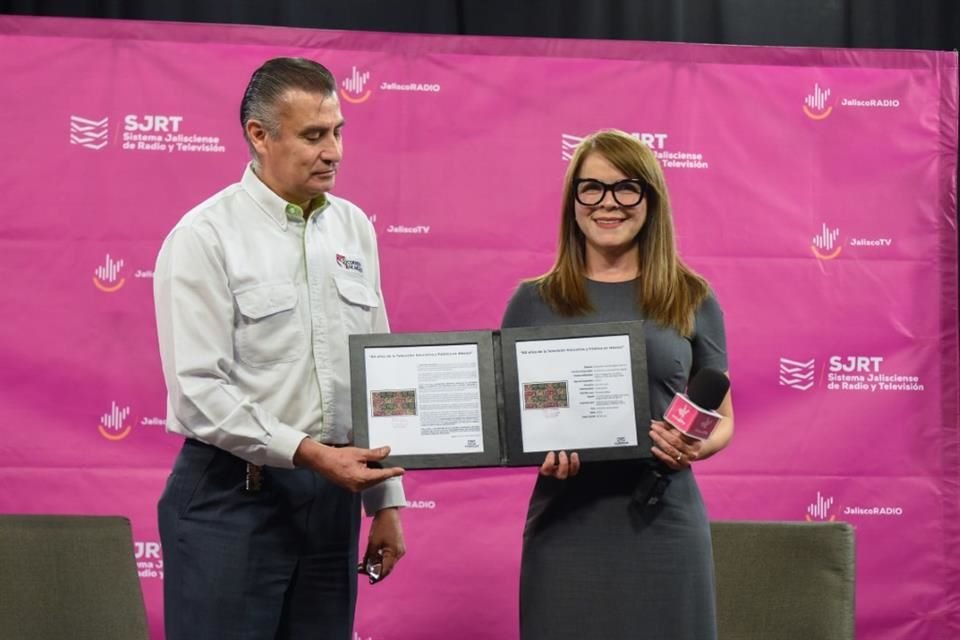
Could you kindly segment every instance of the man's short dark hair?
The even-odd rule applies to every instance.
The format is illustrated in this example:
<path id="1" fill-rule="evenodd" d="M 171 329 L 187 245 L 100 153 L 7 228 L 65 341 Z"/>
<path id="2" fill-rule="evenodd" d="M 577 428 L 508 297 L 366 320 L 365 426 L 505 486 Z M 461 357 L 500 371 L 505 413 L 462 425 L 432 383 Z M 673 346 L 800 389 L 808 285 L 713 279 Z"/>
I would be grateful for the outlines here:
<path id="1" fill-rule="evenodd" d="M 246 138 L 246 123 L 253 119 L 260 121 L 269 134 L 276 135 L 279 127 L 275 107 L 280 98 L 288 91 L 300 89 L 306 92 L 333 95 L 336 90 L 336 82 L 331 72 L 324 66 L 314 61 L 297 57 L 281 57 L 268 60 L 253 73 L 243 97 L 240 108 L 240 120 Z"/>

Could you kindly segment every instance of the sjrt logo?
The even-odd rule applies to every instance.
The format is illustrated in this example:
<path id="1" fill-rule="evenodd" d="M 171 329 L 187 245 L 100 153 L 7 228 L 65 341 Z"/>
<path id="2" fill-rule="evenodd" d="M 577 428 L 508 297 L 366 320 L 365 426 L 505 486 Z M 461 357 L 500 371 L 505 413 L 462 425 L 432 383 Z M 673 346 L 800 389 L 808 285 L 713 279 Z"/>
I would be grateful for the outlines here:
<path id="1" fill-rule="evenodd" d="M 655 151 L 664 149 L 668 135 L 667 133 L 635 132 L 630 134 L 639 140 Z M 562 160 L 567 161 L 571 160 L 577 146 L 583 141 L 584 137 L 566 133 L 561 133 L 561 154 Z"/>
<path id="2" fill-rule="evenodd" d="M 779 385 L 785 386 L 802 391 L 807 391 L 814 385 L 815 363 L 815 359 L 811 359 L 805 362 L 796 361 L 786 358 L 781 357 L 779 368 Z"/>
<path id="3" fill-rule="evenodd" d="M 105 147 L 108 143 L 109 118 L 105 117 L 99 120 L 91 120 L 74 115 L 70 115 L 70 143 L 94 150 L 99 150 Z"/>
<path id="4" fill-rule="evenodd" d="M 144 579 L 153 578 L 162 580 L 164 576 L 164 564 L 162 556 L 162 549 L 160 543 L 155 541 L 134 541 L 134 552 L 137 565 L 138 573 L 140 579 Z"/>
<path id="5" fill-rule="evenodd" d="M 831 356 L 829 359 L 829 368 L 830 372 L 861 373 L 875 373 L 880 371 L 880 366 L 884 359 L 882 356 Z"/>
<path id="6" fill-rule="evenodd" d="M 124 127 L 125 131 L 154 132 L 170 132 L 175 133 L 179 132 L 180 125 L 183 120 L 183 116 L 163 115 L 148 115 L 138 116 L 134 114 L 125 115 L 124 121 L 125 123 Z"/>

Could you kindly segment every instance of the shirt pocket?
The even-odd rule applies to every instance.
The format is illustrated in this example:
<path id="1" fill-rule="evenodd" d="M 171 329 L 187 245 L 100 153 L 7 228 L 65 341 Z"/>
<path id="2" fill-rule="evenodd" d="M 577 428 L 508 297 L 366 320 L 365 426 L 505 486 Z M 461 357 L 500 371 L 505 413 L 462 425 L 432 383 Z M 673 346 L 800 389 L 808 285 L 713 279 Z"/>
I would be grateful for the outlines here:
<path id="1" fill-rule="evenodd" d="M 340 302 L 340 316 L 346 335 L 370 333 L 373 329 L 375 310 L 380 306 L 379 298 L 374 289 L 364 281 L 342 276 L 335 276 L 334 279 Z"/>
<path id="2" fill-rule="evenodd" d="M 248 364 L 261 367 L 279 363 L 295 361 L 303 355 L 308 345 L 298 307 L 298 295 L 296 287 L 291 283 L 254 285 L 254 287 L 234 292 L 235 301 L 240 314 L 235 336 L 235 345 L 238 358 Z"/>

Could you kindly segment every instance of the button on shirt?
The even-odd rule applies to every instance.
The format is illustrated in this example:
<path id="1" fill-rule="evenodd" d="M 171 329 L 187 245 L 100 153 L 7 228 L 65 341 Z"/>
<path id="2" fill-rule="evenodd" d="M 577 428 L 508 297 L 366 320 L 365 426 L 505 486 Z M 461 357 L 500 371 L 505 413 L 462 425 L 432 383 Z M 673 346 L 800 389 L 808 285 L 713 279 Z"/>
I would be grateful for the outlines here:
<path id="1" fill-rule="evenodd" d="M 292 468 L 294 454 L 304 436 L 326 444 L 352 443 L 348 335 L 389 331 L 382 296 L 375 233 L 366 215 L 352 203 L 328 194 L 305 221 L 301 208 L 288 203 L 268 188 L 248 166 L 240 182 L 227 188 L 187 213 L 164 241 L 154 273 L 154 289 L 161 356 L 168 393 L 168 431 L 215 445 L 253 464 Z M 396 477 L 364 492 L 366 512 L 404 504 L 402 485 Z"/>

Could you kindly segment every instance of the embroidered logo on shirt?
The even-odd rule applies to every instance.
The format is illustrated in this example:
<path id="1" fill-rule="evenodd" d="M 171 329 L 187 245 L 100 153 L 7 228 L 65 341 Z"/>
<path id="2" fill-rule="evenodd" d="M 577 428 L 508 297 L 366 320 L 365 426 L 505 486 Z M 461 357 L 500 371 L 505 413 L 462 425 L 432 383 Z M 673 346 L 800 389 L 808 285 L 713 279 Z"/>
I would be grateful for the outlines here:
<path id="1" fill-rule="evenodd" d="M 363 270 L 362 263 L 358 260 L 348 258 L 341 254 L 336 254 L 336 261 L 338 266 L 348 271 L 354 271 L 362 274 Z"/>

